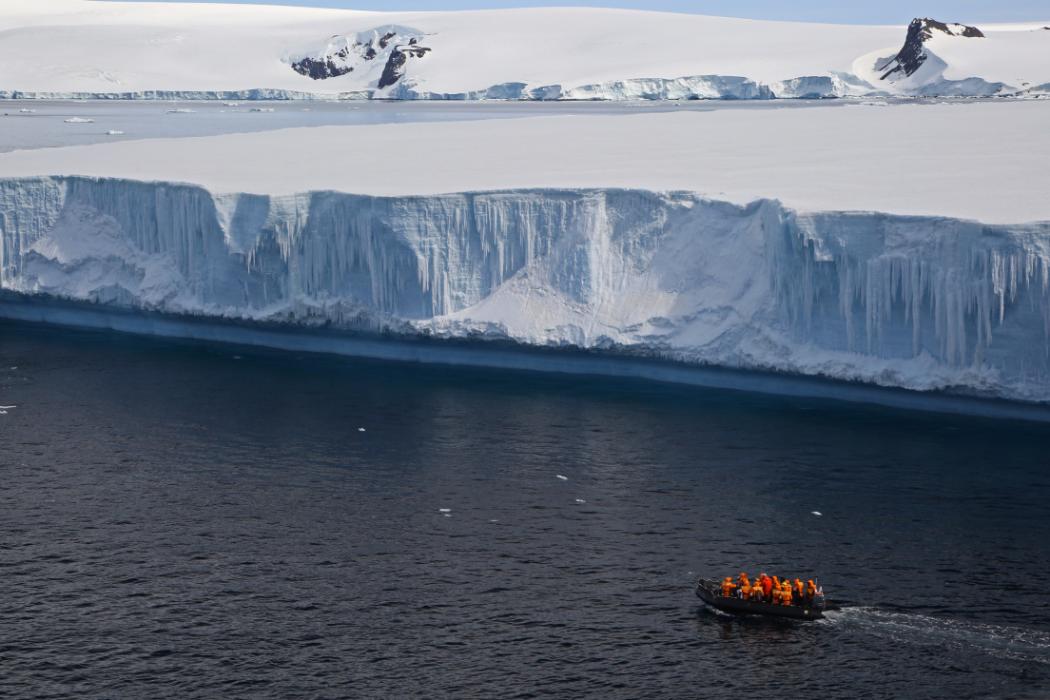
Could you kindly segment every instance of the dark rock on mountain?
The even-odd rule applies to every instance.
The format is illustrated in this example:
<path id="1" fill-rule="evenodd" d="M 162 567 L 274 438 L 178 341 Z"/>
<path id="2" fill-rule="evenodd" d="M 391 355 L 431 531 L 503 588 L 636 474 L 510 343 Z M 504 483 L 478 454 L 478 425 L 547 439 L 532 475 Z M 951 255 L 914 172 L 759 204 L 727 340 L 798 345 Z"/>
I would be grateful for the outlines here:
<path id="1" fill-rule="evenodd" d="M 421 58 L 431 49 L 419 46 L 410 42 L 409 46 L 395 48 L 391 53 L 378 83 L 377 88 L 382 89 L 396 83 L 403 77 L 406 63 L 410 57 Z"/>
<path id="2" fill-rule="evenodd" d="M 406 65 L 410 58 L 423 58 L 431 49 L 419 45 L 419 36 L 401 36 L 397 28 L 384 28 L 361 33 L 353 37 L 337 35 L 331 37 L 324 49 L 316 53 L 291 61 L 291 69 L 314 80 L 320 80 L 345 75 L 374 61 L 385 59 L 383 70 L 378 82 L 378 87 L 383 88 L 397 83 L 405 74 Z"/>
<path id="3" fill-rule="evenodd" d="M 877 69 L 883 72 L 881 79 L 886 80 L 892 77 L 907 77 L 915 73 L 928 58 L 924 43 L 933 38 L 935 32 L 967 38 L 984 38 L 984 34 L 977 27 L 955 24 L 949 24 L 928 18 L 915 18 L 909 25 L 905 42 L 899 53 Z"/>

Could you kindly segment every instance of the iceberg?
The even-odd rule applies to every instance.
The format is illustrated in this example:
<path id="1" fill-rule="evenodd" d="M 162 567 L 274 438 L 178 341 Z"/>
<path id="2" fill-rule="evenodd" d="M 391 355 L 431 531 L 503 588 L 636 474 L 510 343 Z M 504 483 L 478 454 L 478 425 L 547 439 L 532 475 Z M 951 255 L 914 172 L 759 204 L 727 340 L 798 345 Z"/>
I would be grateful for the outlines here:
<path id="1" fill-rule="evenodd" d="M 22 296 L 60 298 L 108 308 L 202 317 L 222 322 L 264 321 L 294 328 L 353 331 L 389 337 L 492 340 L 523 347 L 564 348 L 618 356 L 656 358 L 684 365 L 772 371 L 918 390 L 935 390 L 1042 403 L 1050 400 L 1050 222 L 994 225 L 947 217 L 894 215 L 874 212 L 798 212 L 770 198 L 737 205 L 685 191 L 600 188 L 530 189 L 413 196 L 372 196 L 320 191 L 286 195 L 217 194 L 197 185 L 77 176 L 0 178 L 0 289 Z"/>

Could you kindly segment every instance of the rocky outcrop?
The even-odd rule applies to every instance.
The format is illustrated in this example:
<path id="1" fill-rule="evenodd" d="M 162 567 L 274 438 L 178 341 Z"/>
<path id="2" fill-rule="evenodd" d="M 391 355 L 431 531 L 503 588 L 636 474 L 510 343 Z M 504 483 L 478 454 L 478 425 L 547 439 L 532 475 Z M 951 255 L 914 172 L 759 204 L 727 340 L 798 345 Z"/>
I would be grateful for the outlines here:
<path id="1" fill-rule="evenodd" d="M 915 18 L 909 25 L 904 45 L 898 53 L 877 69 L 882 72 L 881 79 L 888 80 L 897 77 L 907 77 L 912 75 L 929 59 L 924 45 L 938 33 L 950 36 L 970 38 L 984 38 L 984 34 L 976 27 L 958 24 L 949 24 L 928 18 Z"/>
<path id="2" fill-rule="evenodd" d="M 424 57 L 431 49 L 420 44 L 422 33 L 407 28 L 390 26 L 378 28 L 352 36 L 334 34 L 320 50 L 289 60 L 293 70 L 314 80 L 322 80 L 346 75 L 355 71 L 373 72 L 376 66 L 382 66 L 376 85 L 379 90 L 395 84 L 403 77 L 409 59 Z"/>

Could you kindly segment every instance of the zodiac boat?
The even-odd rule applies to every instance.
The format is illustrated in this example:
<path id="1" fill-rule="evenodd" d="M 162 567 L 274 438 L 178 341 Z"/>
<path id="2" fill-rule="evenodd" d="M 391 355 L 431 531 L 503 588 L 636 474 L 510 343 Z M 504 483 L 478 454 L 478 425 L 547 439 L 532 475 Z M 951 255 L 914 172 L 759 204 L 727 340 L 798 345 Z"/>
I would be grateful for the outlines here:
<path id="1" fill-rule="evenodd" d="M 822 618 L 826 605 L 824 595 L 818 595 L 800 604 L 782 605 L 760 601 L 746 600 L 735 597 L 723 597 L 721 591 L 721 584 L 718 580 L 702 578 L 697 581 L 696 595 L 708 605 L 720 611 L 740 615 L 760 615 L 805 620 L 814 620 Z"/>

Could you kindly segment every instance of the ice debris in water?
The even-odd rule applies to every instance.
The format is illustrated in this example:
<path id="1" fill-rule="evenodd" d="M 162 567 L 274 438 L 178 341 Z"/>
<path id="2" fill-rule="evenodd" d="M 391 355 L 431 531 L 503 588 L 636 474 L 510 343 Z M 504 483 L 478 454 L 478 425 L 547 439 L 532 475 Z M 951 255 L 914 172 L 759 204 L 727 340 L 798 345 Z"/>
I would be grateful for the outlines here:
<path id="1" fill-rule="evenodd" d="M 80 124 L 93 123 L 94 119 L 76 117 L 72 117 L 64 120 L 65 123 Z"/>
<path id="2" fill-rule="evenodd" d="M 356 430 L 358 430 L 358 432 L 366 432 L 366 430 L 364 427 L 360 427 Z"/>
<path id="3" fill-rule="evenodd" d="M 560 480 L 567 481 L 568 479 L 568 477 L 560 474 L 557 474 L 556 477 Z"/>
<path id="4" fill-rule="evenodd" d="M 107 135 L 124 135 L 125 132 L 121 130 L 114 130 L 110 129 L 112 130 L 108 130 L 104 133 Z"/>
<path id="5" fill-rule="evenodd" d="M 440 507 L 439 512 L 444 513 L 450 513 L 452 509 L 448 508 L 441 508 Z"/>
<path id="6" fill-rule="evenodd" d="M 35 113 L 36 109 L 26 108 L 22 108 L 18 110 L 21 113 Z"/>
<path id="7" fill-rule="evenodd" d="M 820 517 L 823 514 L 819 511 L 814 511 L 816 510 L 812 511 L 811 510 L 812 515 Z"/>
<path id="8" fill-rule="evenodd" d="M 585 499 L 577 498 L 576 497 L 575 502 L 581 504 L 586 503 Z"/>

